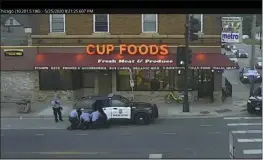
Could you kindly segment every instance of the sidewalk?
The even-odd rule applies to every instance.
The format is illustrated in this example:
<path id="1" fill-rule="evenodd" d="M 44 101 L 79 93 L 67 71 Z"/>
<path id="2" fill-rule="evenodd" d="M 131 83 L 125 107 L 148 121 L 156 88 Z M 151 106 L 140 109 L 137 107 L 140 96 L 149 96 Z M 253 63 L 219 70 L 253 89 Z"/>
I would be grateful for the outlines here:
<path id="1" fill-rule="evenodd" d="M 222 104 L 216 103 L 202 102 L 198 102 L 198 101 L 193 104 L 190 104 L 190 112 L 182 112 L 183 105 L 181 104 L 175 103 L 167 104 L 163 102 L 156 103 L 157 107 L 158 107 L 159 113 L 160 118 L 175 118 L 182 117 L 180 118 L 187 117 L 195 117 L 199 116 L 206 117 L 204 116 L 211 117 L 216 117 L 221 116 L 238 114 L 245 110 L 246 108 L 246 101 L 243 100 L 239 101 L 234 101 L 233 103 L 231 99 L 226 99 L 226 101 Z M 53 118 L 53 113 L 52 106 L 48 104 L 38 103 L 39 104 L 34 104 L 32 105 L 33 111 L 32 113 L 25 114 L 21 114 L 17 113 L 14 104 L 13 106 L 9 104 L 9 107 L 6 106 L 1 108 L 1 117 L 4 118 L 41 118 L 39 119 Z M 66 103 L 62 105 L 63 109 L 62 113 L 63 117 L 68 117 L 69 114 L 72 110 L 72 104 L 68 103 L 66 105 Z"/>

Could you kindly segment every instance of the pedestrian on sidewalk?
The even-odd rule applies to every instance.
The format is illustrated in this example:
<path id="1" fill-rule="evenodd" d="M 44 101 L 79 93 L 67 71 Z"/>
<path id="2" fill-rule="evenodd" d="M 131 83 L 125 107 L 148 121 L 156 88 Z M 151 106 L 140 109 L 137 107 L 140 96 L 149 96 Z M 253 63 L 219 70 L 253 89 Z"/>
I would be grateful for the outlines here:
<path id="1" fill-rule="evenodd" d="M 60 121 L 63 121 L 62 116 L 62 112 L 61 112 L 63 109 L 60 103 L 60 101 L 57 97 L 56 95 L 55 95 L 52 101 L 51 102 L 51 103 L 53 107 L 52 107 L 54 115 L 55 121 L 56 122 L 58 122 L 58 117 Z"/>

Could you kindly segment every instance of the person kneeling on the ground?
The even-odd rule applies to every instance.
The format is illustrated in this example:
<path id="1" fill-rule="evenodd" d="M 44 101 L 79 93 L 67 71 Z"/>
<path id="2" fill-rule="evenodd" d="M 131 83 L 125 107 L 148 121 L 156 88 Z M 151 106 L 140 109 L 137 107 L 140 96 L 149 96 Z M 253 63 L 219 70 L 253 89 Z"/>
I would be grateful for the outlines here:
<path id="1" fill-rule="evenodd" d="M 91 115 L 88 113 L 83 111 L 80 117 L 80 121 L 83 127 L 83 130 L 85 130 L 89 128 L 90 119 Z"/>
<path id="2" fill-rule="evenodd" d="M 92 121 L 92 127 L 95 128 L 100 127 L 104 127 L 107 123 L 107 115 L 106 115 L 101 107 L 97 107 L 95 111 L 94 112 L 93 111 L 91 115 Z"/>
<path id="3" fill-rule="evenodd" d="M 78 122 L 80 122 L 79 119 L 81 115 L 81 109 L 75 109 L 72 111 L 71 112 L 69 116 L 69 120 L 71 124 L 70 129 L 73 130 L 77 129 L 80 123 Z"/>

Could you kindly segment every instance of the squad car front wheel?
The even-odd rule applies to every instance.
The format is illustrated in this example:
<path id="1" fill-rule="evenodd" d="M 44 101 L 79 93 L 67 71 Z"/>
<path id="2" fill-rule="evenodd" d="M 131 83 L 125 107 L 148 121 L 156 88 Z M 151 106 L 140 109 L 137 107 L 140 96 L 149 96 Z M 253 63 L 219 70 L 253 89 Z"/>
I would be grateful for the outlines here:
<path id="1" fill-rule="evenodd" d="M 145 125 L 149 123 L 149 119 L 147 115 L 148 114 L 142 113 L 138 113 L 137 115 L 136 113 L 135 119 L 134 119 L 136 124 L 141 125 Z"/>

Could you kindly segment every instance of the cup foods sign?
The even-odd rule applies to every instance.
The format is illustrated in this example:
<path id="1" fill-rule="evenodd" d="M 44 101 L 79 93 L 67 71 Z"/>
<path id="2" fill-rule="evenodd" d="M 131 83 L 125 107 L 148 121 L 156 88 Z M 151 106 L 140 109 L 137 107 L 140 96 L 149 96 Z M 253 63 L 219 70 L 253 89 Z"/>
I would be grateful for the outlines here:
<path id="1" fill-rule="evenodd" d="M 222 27 L 221 38 L 221 42 L 232 43 L 237 43 L 242 42 L 242 18 L 240 17 L 222 17 Z"/>

